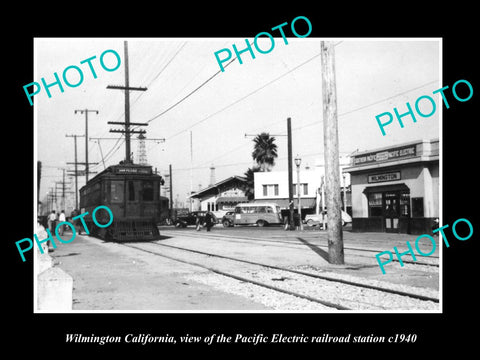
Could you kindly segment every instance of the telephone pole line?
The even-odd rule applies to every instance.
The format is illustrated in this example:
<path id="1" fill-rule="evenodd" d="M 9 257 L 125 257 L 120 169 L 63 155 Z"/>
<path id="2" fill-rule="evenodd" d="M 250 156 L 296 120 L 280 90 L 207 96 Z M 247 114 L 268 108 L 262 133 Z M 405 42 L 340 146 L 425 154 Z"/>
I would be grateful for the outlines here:
<path id="1" fill-rule="evenodd" d="M 85 168 L 86 184 L 88 181 L 89 168 L 88 155 L 88 112 L 96 112 L 96 114 L 100 114 L 98 110 L 94 110 L 85 109 L 81 110 L 75 110 L 74 113 L 75 114 L 78 112 L 82 114 L 85 113 Z"/>
<path id="2" fill-rule="evenodd" d="M 130 123 L 130 97 L 129 95 L 130 91 L 145 91 L 148 89 L 145 87 L 130 87 L 129 82 L 128 50 L 128 45 L 127 41 L 124 41 L 124 50 L 125 86 L 108 85 L 106 89 L 115 89 L 124 90 L 125 94 L 125 122 L 108 122 L 108 124 L 115 124 L 124 125 L 125 129 L 110 129 L 110 132 L 119 133 L 125 133 L 126 148 L 125 146 L 126 151 L 125 162 L 126 164 L 132 163 L 131 157 L 130 142 L 130 134 L 135 133 L 143 134 L 146 130 L 131 130 L 130 127 L 131 125 L 140 126 L 147 126 L 149 123 Z"/>
<path id="3" fill-rule="evenodd" d="M 66 137 L 73 137 L 74 139 L 74 162 L 75 168 L 74 172 L 75 180 L 75 209 L 78 209 L 78 171 L 77 164 L 78 166 L 77 157 L 77 137 L 82 137 L 86 135 L 68 135 L 67 133 Z"/>
<path id="4" fill-rule="evenodd" d="M 324 137 L 324 145 L 326 192 L 326 202 L 328 217 L 327 221 L 328 227 L 327 232 L 329 256 L 329 262 L 333 264 L 344 264 L 344 257 L 343 236 L 341 220 L 341 203 L 339 163 L 339 155 L 337 113 L 337 105 L 334 52 L 334 43 L 321 41 L 321 61 L 322 83 L 323 107 Z"/>
<path id="5" fill-rule="evenodd" d="M 65 194 L 68 193 L 72 193 L 72 191 L 66 191 L 65 171 L 65 170 L 66 169 L 62 168 L 62 181 L 56 181 L 55 184 L 55 191 L 57 191 L 57 185 L 61 185 L 62 194 L 61 199 L 61 209 L 64 210 L 65 210 L 65 204 L 66 206 L 65 198 Z"/>

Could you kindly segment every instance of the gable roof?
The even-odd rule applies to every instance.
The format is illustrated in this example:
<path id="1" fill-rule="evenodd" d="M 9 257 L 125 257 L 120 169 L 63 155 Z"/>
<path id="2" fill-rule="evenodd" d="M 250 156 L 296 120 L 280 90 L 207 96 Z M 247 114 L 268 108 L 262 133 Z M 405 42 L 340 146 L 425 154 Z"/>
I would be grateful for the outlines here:
<path id="1" fill-rule="evenodd" d="M 246 183 L 247 181 L 245 177 L 235 175 L 223 180 L 218 182 L 213 185 L 209 186 L 194 193 L 187 197 L 190 198 L 200 198 L 210 193 L 214 194 L 218 194 L 219 192 L 218 188 L 223 187 L 227 187 L 229 183 L 238 182 L 242 183 Z"/>

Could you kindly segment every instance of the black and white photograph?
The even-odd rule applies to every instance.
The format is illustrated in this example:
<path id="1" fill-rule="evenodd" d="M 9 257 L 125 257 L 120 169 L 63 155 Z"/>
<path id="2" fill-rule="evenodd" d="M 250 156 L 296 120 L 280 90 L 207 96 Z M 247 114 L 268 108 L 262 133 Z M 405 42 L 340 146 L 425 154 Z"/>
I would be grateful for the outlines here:
<path id="1" fill-rule="evenodd" d="M 422 9 L 419 4 L 305 4 L 267 6 L 239 4 L 182 3 L 180 11 L 170 4 L 121 4 L 70 9 L 65 5 L 57 17 L 52 6 L 28 6 L 16 15 L 15 27 L 6 28 L 4 106 L 9 111 L 3 122 L 4 218 L 6 271 L 4 289 L 5 308 L 11 315 L 6 322 L 5 349 L 34 349 L 34 356 L 132 355 L 136 358 L 233 355 L 265 358 L 308 355 L 320 358 L 335 356 L 439 355 L 460 348 L 465 352 L 474 346 L 477 334 L 470 326 L 475 313 L 478 237 L 476 178 L 478 82 L 475 48 L 475 11 L 462 4 L 437 5 Z"/>
<path id="2" fill-rule="evenodd" d="M 37 310 L 41 312 L 84 311 L 246 311 L 250 312 L 441 311 L 442 261 L 438 233 L 433 232 L 440 224 L 441 116 L 444 102 L 436 90 L 441 88 L 441 38 L 395 39 L 323 39 L 304 36 L 312 24 L 304 17 L 292 23 L 304 23 L 303 36 L 275 37 L 265 32 L 250 43 L 242 38 L 220 39 L 35 39 L 36 79 L 42 79 L 28 88 L 36 107 L 37 214 L 43 254 L 37 246 Z M 468 83 L 457 84 L 463 98 L 468 95 Z M 50 276 L 61 277 L 56 283 L 66 289 L 52 289 Z M 50 291 L 66 294 L 56 297 Z"/>

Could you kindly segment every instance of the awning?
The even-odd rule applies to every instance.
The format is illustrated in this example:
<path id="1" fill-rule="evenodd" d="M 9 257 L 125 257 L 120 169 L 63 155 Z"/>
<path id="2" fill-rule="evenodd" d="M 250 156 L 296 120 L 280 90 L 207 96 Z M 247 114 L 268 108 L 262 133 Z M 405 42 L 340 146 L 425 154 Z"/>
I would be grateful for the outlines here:
<path id="1" fill-rule="evenodd" d="M 219 197 L 216 201 L 217 204 L 228 203 L 234 203 L 236 204 L 242 202 L 248 202 L 248 198 L 244 196 L 245 197 L 227 197 L 223 196 L 225 197 Z"/>
<path id="2" fill-rule="evenodd" d="M 378 192 L 393 191 L 410 191 L 409 187 L 403 183 L 399 184 L 386 185 L 376 186 L 369 186 L 364 189 L 363 192 L 367 194 L 370 193 Z"/>

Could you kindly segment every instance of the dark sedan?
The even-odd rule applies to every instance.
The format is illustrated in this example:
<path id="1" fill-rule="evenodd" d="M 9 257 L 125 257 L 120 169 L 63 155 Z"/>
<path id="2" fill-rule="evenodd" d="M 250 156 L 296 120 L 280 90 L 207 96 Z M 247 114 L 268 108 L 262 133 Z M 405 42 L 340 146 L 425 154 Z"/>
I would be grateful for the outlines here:
<path id="1" fill-rule="evenodd" d="M 197 217 L 200 218 L 200 221 L 203 225 L 205 217 L 205 216 L 207 212 L 205 211 L 194 211 L 186 214 L 178 215 L 177 218 L 174 223 L 176 227 L 185 227 L 189 225 L 195 225 L 196 223 Z"/>

